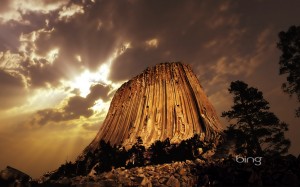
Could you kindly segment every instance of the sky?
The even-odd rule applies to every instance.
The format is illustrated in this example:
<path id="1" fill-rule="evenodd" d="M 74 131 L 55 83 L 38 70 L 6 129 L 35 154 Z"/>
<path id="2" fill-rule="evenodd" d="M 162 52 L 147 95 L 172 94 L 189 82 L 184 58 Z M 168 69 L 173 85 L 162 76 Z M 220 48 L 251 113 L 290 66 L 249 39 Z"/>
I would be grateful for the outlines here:
<path id="1" fill-rule="evenodd" d="M 270 111 L 275 113 L 280 120 L 289 124 L 289 132 L 285 135 L 291 140 L 292 144 L 289 152 L 295 155 L 300 153 L 299 118 L 295 118 L 294 110 L 298 105 L 296 98 L 291 98 L 281 90 L 281 85 L 285 80 L 286 76 L 279 76 L 279 59 L 281 52 L 276 46 L 278 39 L 278 33 L 300 23 L 300 1 L 263 0 L 243 1 L 226 0 L 218 1 L 192 0 L 188 1 L 178 0 L 150 1 L 127 0 L 121 1 L 111 0 L 1 0 L 0 13 L 0 122 L 0 171 L 9 165 L 27 173 L 35 178 L 48 171 L 52 171 L 66 161 L 73 161 L 94 138 L 106 115 L 113 95 L 120 85 L 149 67 L 162 62 L 180 61 L 190 65 L 198 78 L 219 116 L 224 111 L 229 110 L 233 103 L 232 98 L 227 89 L 232 81 L 241 80 L 263 92 L 265 98 L 270 104 Z M 224 129 L 229 124 L 228 120 L 220 118 Z"/>

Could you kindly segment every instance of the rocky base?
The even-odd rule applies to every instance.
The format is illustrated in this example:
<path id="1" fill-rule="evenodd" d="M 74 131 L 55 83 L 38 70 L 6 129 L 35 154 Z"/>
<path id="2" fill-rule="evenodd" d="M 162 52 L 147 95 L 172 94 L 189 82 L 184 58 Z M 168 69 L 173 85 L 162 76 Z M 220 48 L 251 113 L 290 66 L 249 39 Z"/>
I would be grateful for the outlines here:
<path id="1" fill-rule="evenodd" d="M 123 167 L 115 169 L 109 172 L 107 172 L 97 175 L 93 171 L 87 176 L 78 176 L 70 179 L 66 178 L 62 178 L 56 181 L 48 181 L 43 185 L 50 184 L 54 185 L 59 184 L 69 186 L 112 186 L 148 186 L 146 187 L 155 186 L 161 186 L 184 187 L 188 187 L 193 186 L 197 184 L 197 174 L 195 169 L 197 165 L 196 162 L 201 163 L 205 162 L 197 158 L 197 162 L 190 161 L 188 160 L 184 162 L 177 162 L 166 164 L 152 166 L 138 167 L 127 169 Z"/>
<path id="2" fill-rule="evenodd" d="M 44 177 L 37 180 L 22 183 L 19 179 L 11 182 L 7 181 L 2 181 L 4 178 L 0 180 L 0 186 L 28 186 L 32 187 L 36 186 L 43 187 L 58 187 L 62 186 L 85 187 L 94 187 L 103 186 L 112 187 L 116 186 L 120 187 L 125 186 L 160 186 L 165 187 L 170 186 L 174 187 L 195 186 L 300 186 L 300 154 L 297 159 L 293 154 L 285 156 L 263 157 L 260 165 L 249 162 L 250 163 L 240 163 L 233 157 L 218 159 L 197 159 L 193 161 L 187 160 L 187 161 L 156 165 L 150 165 L 142 167 L 138 167 L 127 169 L 123 167 L 114 169 L 108 172 L 97 174 L 93 169 L 88 176 L 75 176 L 71 178 L 62 177 L 57 180 L 50 180 Z"/>
<path id="3" fill-rule="evenodd" d="M 55 181 L 50 181 L 44 182 L 42 186 L 57 186 L 61 185 L 68 186 L 76 186 L 81 187 L 85 186 L 89 187 L 98 186 L 161 186 L 166 187 L 189 186 L 299 186 L 300 182 L 300 156 L 296 157 L 292 155 L 285 156 L 263 157 L 260 165 L 251 162 L 245 163 L 238 163 L 234 157 L 215 159 L 197 159 L 193 161 L 176 162 L 167 164 L 138 167 L 129 169 L 121 168 L 113 169 L 112 171 L 99 174 L 97 174 L 92 170 L 88 176 L 77 176 L 70 179 L 66 178 L 61 178 Z"/>

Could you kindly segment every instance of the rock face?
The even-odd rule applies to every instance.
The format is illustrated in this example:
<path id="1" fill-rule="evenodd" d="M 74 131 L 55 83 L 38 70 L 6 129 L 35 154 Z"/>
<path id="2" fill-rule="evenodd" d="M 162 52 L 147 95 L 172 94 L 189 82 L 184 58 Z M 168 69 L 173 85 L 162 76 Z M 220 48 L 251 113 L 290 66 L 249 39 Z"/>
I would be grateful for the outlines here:
<path id="1" fill-rule="evenodd" d="M 221 130 L 220 123 L 215 110 L 205 94 L 197 78 L 189 66 L 178 62 L 173 63 L 163 63 L 147 69 L 142 73 L 125 83 L 118 89 L 113 98 L 107 115 L 96 137 L 85 150 L 95 150 L 100 140 L 110 141 L 111 144 L 121 144 L 128 148 L 136 142 L 136 138 L 140 136 L 147 147 L 157 140 L 164 140 L 169 137 L 172 144 L 191 137 L 196 133 L 200 134 L 202 139 L 210 140 L 215 138 Z"/>
<path id="2" fill-rule="evenodd" d="M 137 186 L 150 187 L 154 186 L 177 187 L 186 187 L 195 186 L 197 183 L 197 175 L 196 170 L 197 164 L 188 160 L 184 162 L 178 162 L 166 164 L 151 166 L 139 167 L 128 169 L 123 167 L 114 169 L 112 171 L 106 172 L 96 175 L 80 176 L 74 177 L 68 180 L 70 186 L 74 186 L 81 187 L 85 186 L 98 187 L 107 186 L 111 187 L 126 186 Z M 63 178 L 56 181 L 49 181 L 49 186 L 58 186 L 58 184 L 66 184 L 65 180 L 67 179 Z M 184 173 L 180 172 L 184 169 Z"/>
<path id="3" fill-rule="evenodd" d="M 0 186 L 7 184 L 6 185 L 12 184 L 10 185 L 14 186 L 12 185 L 16 184 L 14 185 L 21 184 L 19 185 L 27 183 L 31 180 L 31 177 L 28 175 L 16 169 L 9 166 L 7 166 L 7 168 L 1 171 L 0 172 Z"/>

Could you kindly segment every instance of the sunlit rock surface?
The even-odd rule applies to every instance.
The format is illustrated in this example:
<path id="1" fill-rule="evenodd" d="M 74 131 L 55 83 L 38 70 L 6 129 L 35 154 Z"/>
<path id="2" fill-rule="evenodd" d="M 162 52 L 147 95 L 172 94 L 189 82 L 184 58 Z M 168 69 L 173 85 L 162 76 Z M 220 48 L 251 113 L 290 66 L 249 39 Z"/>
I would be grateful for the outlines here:
<path id="1" fill-rule="evenodd" d="M 125 83 L 118 89 L 113 98 L 107 115 L 96 137 L 85 150 L 93 150 L 97 148 L 98 144 L 101 139 L 108 141 L 112 144 L 121 144 L 128 148 L 136 142 L 136 138 L 140 136 L 143 141 L 145 146 L 148 146 L 157 140 L 164 140 L 169 137 L 172 144 L 191 137 L 196 133 L 201 134 L 201 138 L 209 141 L 215 138 L 221 130 L 221 126 L 214 108 L 205 94 L 197 78 L 188 65 L 177 62 L 175 63 L 163 63 L 147 69 L 144 72 Z"/>

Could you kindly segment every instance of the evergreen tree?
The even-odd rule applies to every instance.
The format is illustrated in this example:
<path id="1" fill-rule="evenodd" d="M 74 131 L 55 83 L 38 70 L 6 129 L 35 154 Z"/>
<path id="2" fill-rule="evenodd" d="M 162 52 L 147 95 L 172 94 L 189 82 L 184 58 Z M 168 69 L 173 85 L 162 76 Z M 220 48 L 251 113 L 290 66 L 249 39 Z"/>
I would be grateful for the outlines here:
<path id="1" fill-rule="evenodd" d="M 105 142 L 104 140 L 100 140 L 99 145 L 99 147 L 95 152 L 94 156 L 90 157 L 91 159 L 89 163 L 89 158 L 87 163 L 88 167 L 88 172 L 86 173 L 90 173 L 89 172 L 95 164 L 99 163 L 98 168 L 97 166 L 96 171 L 99 173 L 109 171 L 112 169 L 113 164 L 115 156 L 116 155 L 115 150 L 110 144 L 110 142 Z"/>
<path id="2" fill-rule="evenodd" d="M 291 26 L 287 32 L 283 31 L 279 33 L 279 38 L 280 40 L 277 46 L 282 52 L 279 63 L 280 67 L 280 75 L 287 74 L 287 79 L 286 77 L 287 82 L 283 83 L 282 86 L 283 91 L 287 93 L 291 96 L 294 94 L 296 95 L 299 102 L 300 104 L 300 26 Z M 300 105 L 296 111 L 296 116 L 300 118 Z"/>
<path id="3" fill-rule="evenodd" d="M 137 141 L 132 147 L 129 151 L 128 151 L 131 156 L 130 157 L 132 161 L 133 166 L 143 166 L 145 162 L 144 154 L 146 149 L 145 148 L 143 145 L 143 142 L 141 137 L 139 137 L 138 136 Z"/>
<path id="4" fill-rule="evenodd" d="M 77 160 L 75 164 L 76 164 L 76 175 L 79 175 L 77 176 L 82 175 L 86 175 L 87 174 L 86 171 L 85 167 L 86 163 L 86 160 Z"/>
<path id="5" fill-rule="evenodd" d="M 175 159 L 179 161 L 192 160 L 193 158 L 192 144 L 188 141 L 190 140 L 182 140 L 179 144 L 175 149 L 173 153 L 174 154 L 175 152 Z"/>
<path id="6" fill-rule="evenodd" d="M 263 94 L 255 88 L 249 86 L 245 83 L 241 81 L 236 81 L 231 83 L 230 88 L 228 89 L 231 94 L 233 94 L 234 104 L 229 111 L 222 113 L 222 117 L 227 117 L 229 121 L 233 119 L 234 123 L 230 124 L 229 128 L 225 131 L 229 137 L 233 137 L 237 139 L 236 149 L 237 153 L 246 154 L 252 156 L 252 155 L 275 154 L 282 154 L 287 152 L 290 145 L 290 141 L 284 137 L 284 132 L 288 130 L 287 124 L 279 121 L 275 114 L 269 111 L 269 103 L 263 98 Z"/>
<path id="7" fill-rule="evenodd" d="M 199 148 L 200 148 L 204 149 L 204 145 L 202 141 L 200 141 L 200 135 L 198 134 L 194 134 L 194 136 L 188 140 L 191 145 L 190 148 L 191 146 L 191 151 L 194 158 L 197 158 L 195 157 L 199 156 Z"/>
<path id="8" fill-rule="evenodd" d="M 170 148 L 170 141 L 168 137 L 165 141 L 161 141 L 159 140 L 155 141 L 150 147 L 149 150 L 151 157 L 150 159 L 151 163 L 155 164 L 159 164 L 166 163 L 170 161 L 168 149 Z"/>
<path id="9" fill-rule="evenodd" d="M 114 146 L 115 153 L 115 157 L 112 159 L 114 159 L 113 164 L 116 168 L 118 167 L 122 167 L 126 165 L 126 161 L 128 158 L 128 153 L 124 147 L 119 145 L 120 146 Z"/>

